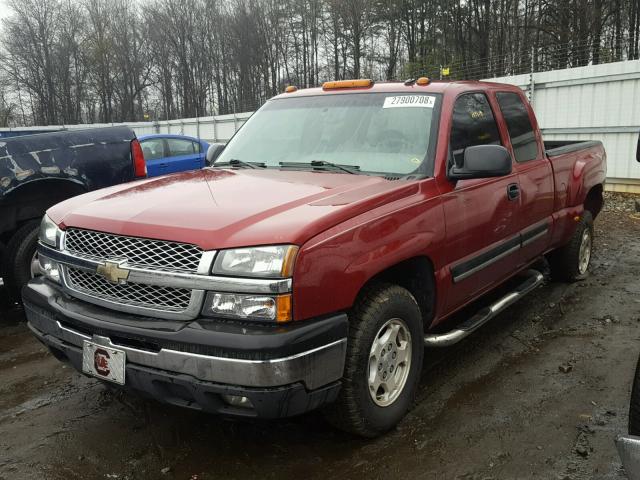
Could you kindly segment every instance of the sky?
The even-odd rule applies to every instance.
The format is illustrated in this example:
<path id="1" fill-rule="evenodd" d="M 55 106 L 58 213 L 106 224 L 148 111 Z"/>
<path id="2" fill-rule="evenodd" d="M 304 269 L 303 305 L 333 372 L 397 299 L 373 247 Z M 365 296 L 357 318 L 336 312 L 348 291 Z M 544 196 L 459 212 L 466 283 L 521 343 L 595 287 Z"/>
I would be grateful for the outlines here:
<path id="1" fill-rule="evenodd" d="M 5 0 L 0 0 L 0 20 L 4 18 L 10 14 L 10 12 Z"/>

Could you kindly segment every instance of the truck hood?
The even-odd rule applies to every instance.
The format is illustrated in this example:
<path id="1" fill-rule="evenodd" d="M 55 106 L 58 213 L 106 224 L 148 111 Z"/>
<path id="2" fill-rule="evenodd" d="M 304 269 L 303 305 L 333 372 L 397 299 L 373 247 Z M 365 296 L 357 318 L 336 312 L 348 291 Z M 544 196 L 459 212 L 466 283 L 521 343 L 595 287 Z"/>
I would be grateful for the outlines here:
<path id="1" fill-rule="evenodd" d="M 63 228 L 74 227 L 125 235 L 196 244 L 206 250 L 256 245 L 289 243 L 300 245 L 317 234 L 341 222 L 377 207 L 417 193 L 419 189 L 418 182 L 391 181 L 379 177 L 322 172 L 249 169 L 205 169 L 196 171 L 145 180 L 116 186 L 72 198 L 51 208 L 47 214 Z"/>

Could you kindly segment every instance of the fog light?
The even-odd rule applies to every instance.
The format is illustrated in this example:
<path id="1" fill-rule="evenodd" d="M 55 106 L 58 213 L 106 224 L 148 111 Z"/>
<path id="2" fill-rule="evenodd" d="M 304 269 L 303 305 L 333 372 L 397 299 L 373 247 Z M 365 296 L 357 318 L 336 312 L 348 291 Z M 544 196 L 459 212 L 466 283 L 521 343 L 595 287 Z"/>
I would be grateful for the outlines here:
<path id="1" fill-rule="evenodd" d="M 56 283 L 60 283 L 60 274 L 59 267 L 58 263 L 43 255 L 39 255 L 38 259 L 39 261 L 41 273 L 48 279 Z"/>
<path id="2" fill-rule="evenodd" d="M 250 399 L 246 397 L 242 396 L 232 395 L 221 395 L 222 398 L 228 405 L 241 408 L 247 408 L 251 409 L 254 408 L 252 403 Z"/>

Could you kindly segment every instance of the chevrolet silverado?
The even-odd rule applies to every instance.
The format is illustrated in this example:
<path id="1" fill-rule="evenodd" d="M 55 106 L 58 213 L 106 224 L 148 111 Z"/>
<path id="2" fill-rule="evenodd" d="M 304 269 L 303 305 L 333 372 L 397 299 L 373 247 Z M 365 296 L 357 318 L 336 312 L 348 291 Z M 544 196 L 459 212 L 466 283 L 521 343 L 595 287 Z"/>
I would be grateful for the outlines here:
<path id="1" fill-rule="evenodd" d="M 546 255 L 553 277 L 570 282 L 587 276 L 593 241 L 593 222 L 602 208 L 606 166 L 605 153 L 600 141 L 543 141 L 535 116 L 522 90 L 505 84 L 474 82 L 432 82 L 425 77 L 404 82 L 377 83 L 367 80 L 326 82 L 323 87 L 299 90 L 292 86 L 263 105 L 226 146 L 212 145 L 208 153 L 210 168 L 112 187 L 70 199 L 49 209 L 42 222 L 38 250 L 42 275 L 23 288 L 23 302 L 31 331 L 58 357 L 84 373 L 171 404 L 220 414 L 268 418 L 291 416 L 321 407 L 334 425 L 362 436 L 376 436 L 396 426 L 410 407 L 419 382 L 425 349 L 453 345 L 540 284 L 544 277 L 536 267 Z"/>

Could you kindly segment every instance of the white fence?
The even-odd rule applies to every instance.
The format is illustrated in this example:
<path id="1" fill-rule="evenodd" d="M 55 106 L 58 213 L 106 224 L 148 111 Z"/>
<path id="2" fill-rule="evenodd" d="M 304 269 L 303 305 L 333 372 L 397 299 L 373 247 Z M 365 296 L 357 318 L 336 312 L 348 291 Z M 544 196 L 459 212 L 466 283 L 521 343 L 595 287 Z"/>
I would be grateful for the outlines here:
<path id="1" fill-rule="evenodd" d="M 636 60 L 583 67 L 498 78 L 487 80 L 514 84 L 526 91 L 535 111 L 545 139 L 601 140 L 607 152 L 608 166 L 607 190 L 640 193 L 640 163 L 636 161 L 636 152 L 640 130 L 640 60 Z"/>
<path id="2" fill-rule="evenodd" d="M 640 124 L 640 60 L 622 62 L 490 79 L 492 81 L 515 84 L 525 90 L 531 100 L 545 139 L 603 140 L 608 156 L 608 171 L 607 190 L 640 192 L 640 164 L 635 160 Z M 155 133 L 171 133 L 189 135 L 213 142 L 226 142 L 250 116 L 250 112 L 237 114 L 165 121 L 126 123 L 139 135 Z M 113 124 L 83 125 L 18 128 L 15 130 L 53 130 L 108 126 Z M 1 133 L 11 129 L 0 129 Z"/>
<path id="3" fill-rule="evenodd" d="M 149 134 L 164 133 L 187 135 L 202 139 L 211 143 L 216 142 L 226 143 L 243 123 L 251 116 L 252 112 L 234 114 L 163 121 L 147 122 L 112 123 L 71 125 L 55 125 L 43 127 L 36 126 L 32 127 L 0 128 L 0 132 L 9 132 L 13 130 L 22 131 L 54 131 L 63 129 L 70 130 L 124 125 L 132 128 L 138 136 Z"/>

